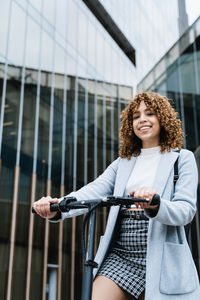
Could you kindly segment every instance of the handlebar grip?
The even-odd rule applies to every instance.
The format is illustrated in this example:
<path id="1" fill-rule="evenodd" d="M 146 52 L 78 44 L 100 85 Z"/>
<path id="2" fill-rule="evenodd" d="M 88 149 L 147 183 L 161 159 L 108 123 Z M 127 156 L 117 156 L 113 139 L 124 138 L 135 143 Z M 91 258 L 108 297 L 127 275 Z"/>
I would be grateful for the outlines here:
<path id="1" fill-rule="evenodd" d="M 52 212 L 60 210 L 59 209 L 59 204 L 57 203 L 51 203 L 50 206 L 50 211 Z M 32 213 L 36 213 L 35 209 L 32 207 Z"/>
<path id="2" fill-rule="evenodd" d="M 159 205 L 160 203 L 160 196 L 157 194 L 155 194 L 152 199 L 150 206 L 153 205 L 151 206 L 155 205 Z"/>

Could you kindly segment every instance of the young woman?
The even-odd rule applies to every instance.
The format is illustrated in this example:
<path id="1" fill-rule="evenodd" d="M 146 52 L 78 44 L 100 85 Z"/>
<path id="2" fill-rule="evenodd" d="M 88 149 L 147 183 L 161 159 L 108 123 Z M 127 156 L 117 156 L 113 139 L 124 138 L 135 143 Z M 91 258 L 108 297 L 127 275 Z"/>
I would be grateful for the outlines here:
<path id="1" fill-rule="evenodd" d="M 122 119 L 120 133 L 121 142 L 120 147 L 120 157 L 113 162 L 96 180 L 77 191 L 70 194 L 74 196 L 79 200 L 100 198 L 113 194 L 118 196 L 129 195 L 139 198 L 148 198 L 149 202 L 145 204 L 137 203 L 129 208 L 115 206 L 111 208 L 108 219 L 105 234 L 101 239 L 95 260 L 100 268 L 95 271 L 95 277 L 93 288 L 92 300 L 123 300 L 127 299 L 164 300 L 195 300 L 200 299 L 200 287 L 197 273 L 185 235 L 184 226 L 192 221 L 196 210 L 197 169 L 193 153 L 187 150 L 175 151 L 183 146 L 183 133 L 181 127 L 181 121 L 177 119 L 177 114 L 170 104 L 167 98 L 152 92 L 138 93 L 122 113 Z M 50 203 L 59 201 L 50 197 L 44 197 L 34 203 L 34 208 L 39 215 L 45 218 L 50 218 L 54 221 L 84 213 L 85 209 L 59 214 L 49 212 Z M 179 179 L 174 187 L 174 165 L 178 157 Z M 152 199 L 155 194 L 159 194 L 161 198 L 159 206 L 151 206 Z"/>

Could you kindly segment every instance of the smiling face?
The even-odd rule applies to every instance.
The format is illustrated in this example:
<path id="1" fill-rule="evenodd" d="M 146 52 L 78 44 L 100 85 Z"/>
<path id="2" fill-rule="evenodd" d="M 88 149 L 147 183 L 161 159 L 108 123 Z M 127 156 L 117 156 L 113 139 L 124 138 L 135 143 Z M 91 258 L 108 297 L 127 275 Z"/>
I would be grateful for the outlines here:
<path id="1" fill-rule="evenodd" d="M 145 105 L 144 101 L 141 101 L 141 102 L 138 108 L 133 114 L 133 129 L 135 134 L 142 142 L 142 147 L 144 148 L 148 148 L 155 147 L 159 145 L 160 145 L 160 124 L 158 119 L 154 111 L 153 111 Z"/>

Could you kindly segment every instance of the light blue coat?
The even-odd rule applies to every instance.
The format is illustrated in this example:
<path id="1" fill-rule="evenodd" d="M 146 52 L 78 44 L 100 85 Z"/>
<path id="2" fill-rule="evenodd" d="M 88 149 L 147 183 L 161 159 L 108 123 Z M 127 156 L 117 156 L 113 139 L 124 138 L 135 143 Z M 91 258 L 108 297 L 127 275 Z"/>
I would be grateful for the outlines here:
<path id="1" fill-rule="evenodd" d="M 157 215 L 149 220 L 147 253 L 146 268 L 146 277 L 145 300 L 196 300 L 200 299 L 200 287 L 197 273 L 188 244 L 187 243 L 183 226 L 192 221 L 196 211 L 197 169 L 193 153 L 187 150 L 181 150 L 180 154 L 174 151 L 162 153 L 160 162 L 153 187 L 161 197 L 160 207 Z M 117 196 L 122 196 L 136 159 L 133 156 L 130 160 L 118 158 L 106 169 L 104 173 L 93 182 L 82 188 L 79 191 L 69 194 L 75 196 L 78 200 L 85 199 L 92 199 L 101 198 L 113 194 Z M 99 247 L 96 255 L 95 260 L 100 266 L 107 252 L 115 226 L 119 210 L 119 207 L 111 207 L 104 236 L 101 238 Z M 173 179 L 174 169 L 174 164 L 179 154 L 179 177 L 174 191 Z M 86 211 L 82 209 L 62 214 L 62 219 L 80 214 Z M 145 213 L 149 216 L 147 209 Z"/>

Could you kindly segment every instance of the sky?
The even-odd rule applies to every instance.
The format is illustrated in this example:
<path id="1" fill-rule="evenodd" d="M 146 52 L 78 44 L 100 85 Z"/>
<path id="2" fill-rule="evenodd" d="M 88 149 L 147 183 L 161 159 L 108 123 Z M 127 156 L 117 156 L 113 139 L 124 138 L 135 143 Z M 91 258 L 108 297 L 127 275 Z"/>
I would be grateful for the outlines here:
<path id="1" fill-rule="evenodd" d="M 200 16 L 200 0 L 185 0 L 186 4 L 186 8 L 188 16 L 189 25 L 190 25 L 195 21 L 198 16 Z"/>

